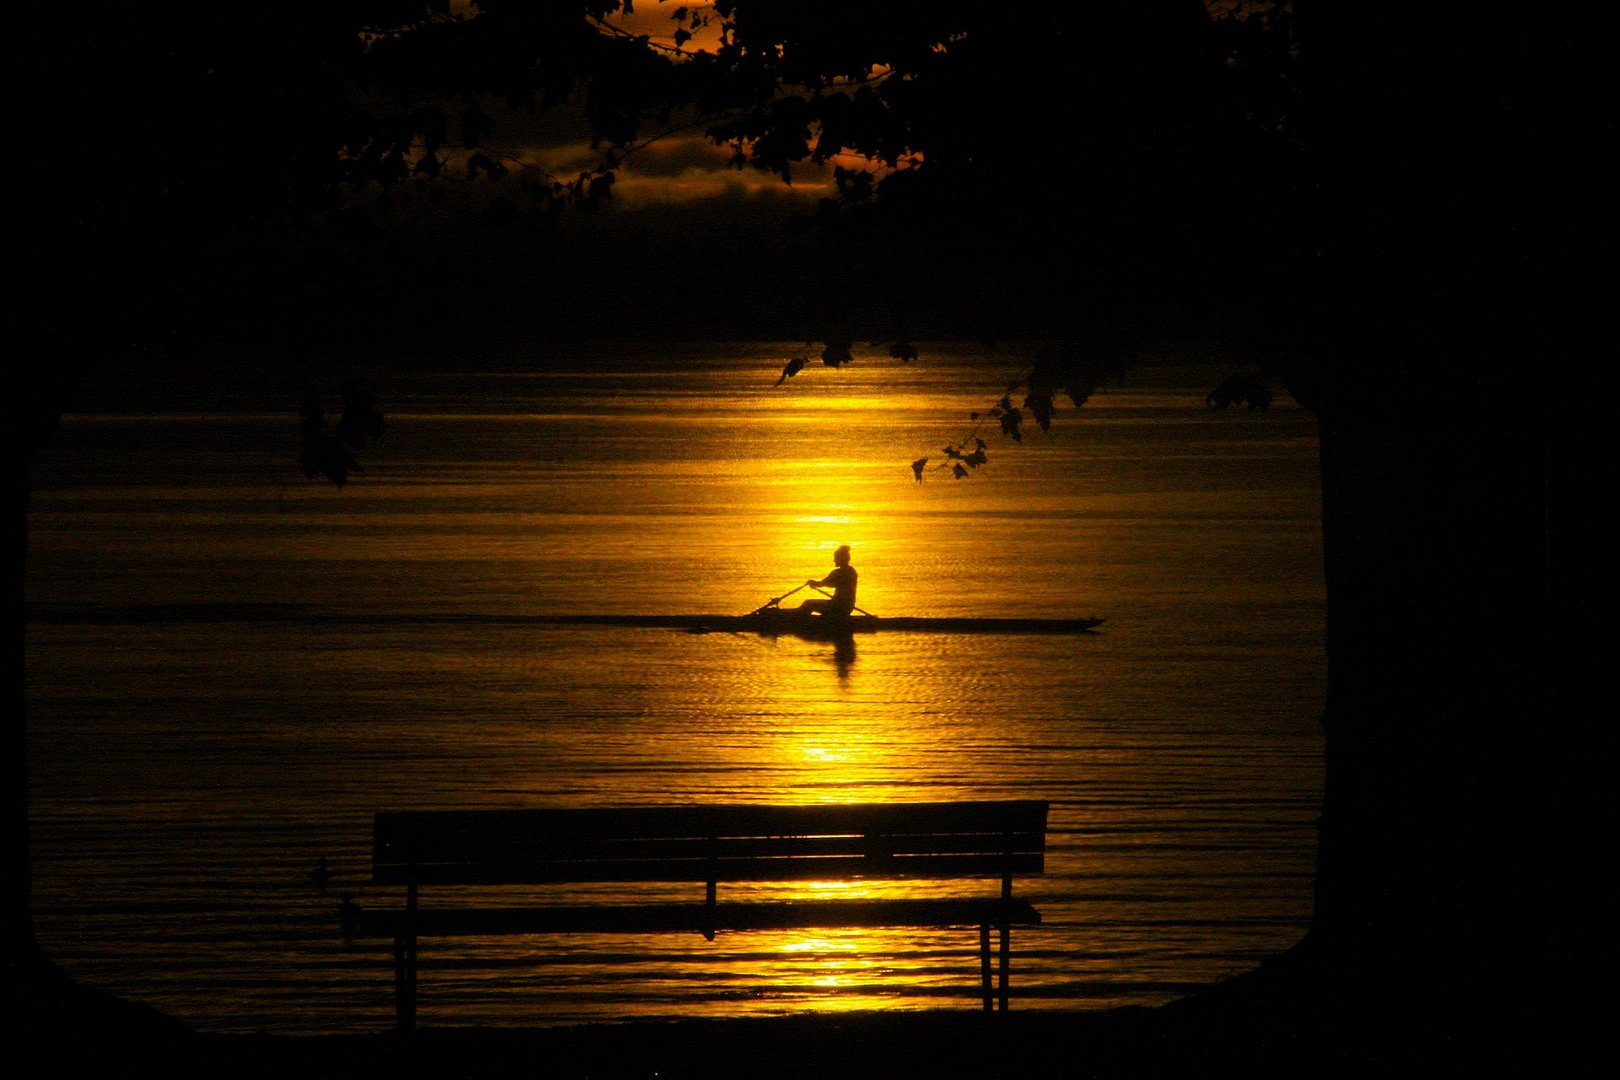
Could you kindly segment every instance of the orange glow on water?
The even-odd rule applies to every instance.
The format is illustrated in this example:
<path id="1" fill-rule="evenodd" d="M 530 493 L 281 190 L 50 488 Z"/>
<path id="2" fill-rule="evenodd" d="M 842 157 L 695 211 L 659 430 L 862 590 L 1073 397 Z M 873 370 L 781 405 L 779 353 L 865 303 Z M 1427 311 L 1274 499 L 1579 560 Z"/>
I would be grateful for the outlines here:
<path id="1" fill-rule="evenodd" d="M 1281 407 L 1260 418 L 1210 418 L 1199 394 L 1113 393 L 992 454 L 987 476 L 914 482 L 908 462 L 960 437 L 964 417 L 1007 380 L 988 358 L 955 375 L 936 359 L 905 366 L 863 347 L 845 370 L 808 369 L 773 387 L 796 343 L 769 343 L 743 365 L 710 358 L 641 371 L 435 377 L 443 403 L 390 413 L 390 433 L 346 490 L 283 483 L 258 448 L 281 446 L 286 418 L 229 418 L 231 452 L 198 458 L 166 419 L 70 417 L 48 456 L 31 521 L 30 602 L 174 610 L 133 624 L 53 623 L 29 628 L 30 744 L 42 871 L 36 880 L 42 938 L 69 970 L 217 1030 L 366 1031 L 389 1019 L 387 951 L 359 949 L 308 928 L 331 918 L 331 897 L 300 891 L 315 853 L 372 909 L 398 905 L 399 896 L 368 885 L 370 815 L 378 809 L 1051 799 L 1046 876 L 1018 883 L 1045 921 L 1013 938 L 1015 1007 L 1092 1008 L 1163 1001 L 1169 983 L 1214 981 L 1297 939 L 1309 911 L 1320 778 L 1320 518 L 1310 432 Z M 978 1007 L 977 928 L 951 931 L 861 930 L 448 941 L 432 945 L 423 1009 L 450 1024 L 499 1024 L 884 1008 Z M 849 643 L 741 634 L 536 625 L 535 613 L 743 613 L 829 570 L 838 544 L 851 545 L 862 608 L 883 615 L 1108 615 L 1102 634 L 1080 638 L 870 634 Z M 1000 884 L 852 881 L 736 887 L 721 897 L 763 900 L 957 894 Z M 564 903 L 642 900 L 616 885 L 568 891 Z M 253 618 L 190 621 L 190 608 L 263 611 Z M 198 939 L 198 911 L 228 930 Z M 258 835 L 238 827 L 248 820 L 288 823 Z M 264 950 L 266 912 L 284 949 Z"/>

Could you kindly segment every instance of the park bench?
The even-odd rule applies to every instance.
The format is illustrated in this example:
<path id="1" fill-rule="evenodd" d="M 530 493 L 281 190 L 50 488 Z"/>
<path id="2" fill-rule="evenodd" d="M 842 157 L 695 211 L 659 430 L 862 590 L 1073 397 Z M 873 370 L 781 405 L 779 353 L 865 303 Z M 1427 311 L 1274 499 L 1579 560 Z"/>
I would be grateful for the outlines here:
<path id="1" fill-rule="evenodd" d="M 345 900 L 344 925 L 349 936 L 393 939 L 398 1023 L 404 1030 L 415 1026 L 418 940 L 426 937 L 584 933 L 697 932 L 711 940 L 721 931 L 855 927 L 978 928 L 984 1009 L 1008 1006 L 1009 927 L 1040 923 L 1039 912 L 1012 894 L 1014 876 L 1043 873 L 1047 803 L 1030 801 L 785 806 L 740 805 L 616 808 L 383 812 L 374 817 L 373 883 L 406 888 L 403 909 L 369 911 Z M 483 889 L 475 906 L 428 906 L 423 895 L 452 896 L 455 887 L 584 885 L 588 883 L 704 885 L 703 897 L 673 901 L 556 903 L 553 888 L 537 903 L 530 888 L 519 904 L 485 902 L 505 890 Z M 894 880 L 934 883 L 893 898 L 796 898 L 794 885 L 784 899 L 721 899 L 720 885 L 782 883 Z M 1000 882 L 984 896 L 948 888 L 948 881 L 976 878 Z M 999 931 L 999 985 L 992 991 L 990 930 Z"/>

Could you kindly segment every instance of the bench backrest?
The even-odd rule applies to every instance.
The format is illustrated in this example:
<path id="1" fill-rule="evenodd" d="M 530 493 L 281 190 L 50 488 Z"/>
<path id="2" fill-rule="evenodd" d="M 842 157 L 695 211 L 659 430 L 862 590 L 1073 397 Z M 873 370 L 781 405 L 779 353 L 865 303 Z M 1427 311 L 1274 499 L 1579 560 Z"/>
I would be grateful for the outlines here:
<path id="1" fill-rule="evenodd" d="M 864 804 L 794 806 L 742 805 L 623 808 L 383 812 L 375 818 L 373 877 L 377 884 L 464 884 L 503 885 L 584 882 L 695 882 L 832 880 L 855 878 L 939 878 L 1001 876 L 1005 893 L 1013 876 L 1043 873 L 1047 803 L 1034 801 Z"/>

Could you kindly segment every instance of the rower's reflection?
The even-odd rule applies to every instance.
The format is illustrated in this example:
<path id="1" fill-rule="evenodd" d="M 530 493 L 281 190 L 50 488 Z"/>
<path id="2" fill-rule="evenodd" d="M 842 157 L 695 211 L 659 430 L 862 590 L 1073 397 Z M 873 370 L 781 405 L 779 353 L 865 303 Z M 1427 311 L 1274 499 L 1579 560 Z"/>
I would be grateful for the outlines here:
<path id="1" fill-rule="evenodd" d="M 849 672 L 856 659 L 856 647 L 853 633 L 835 636 L 834 643 L 833 660 L 839 679 L 844 680 L 848 678 Z"/>

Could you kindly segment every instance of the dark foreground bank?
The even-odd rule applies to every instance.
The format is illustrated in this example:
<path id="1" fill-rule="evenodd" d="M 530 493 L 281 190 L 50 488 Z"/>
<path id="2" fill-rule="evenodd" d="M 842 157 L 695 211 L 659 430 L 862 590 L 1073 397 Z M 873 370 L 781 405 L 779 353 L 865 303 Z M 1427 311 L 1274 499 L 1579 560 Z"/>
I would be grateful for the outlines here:
<path id="1" fill-rule="evenodd" d="M 1427 1040 L 1423 1019 L 1342 1010 L 1330 995 L 1306 991 L 1287 958 L 1172 1005 L 1095 1013 L 1011 1012 L 866 1013 L 775 1018 L 603 1024 L 517 1030 L 427 1029 L 415 1033 L 309 1037 L 204 1035 L 157 1011 L 75 983 L 50 964 L 11 965 L 7 986 L 10 1060 L 27 1062 L 28 1077 L 139 1075 L 289 1080 L 309 1078 L 458 1078 L 536 1077 L 590 1080 L 716 1080 L 872 1077 L 887 1080 L 1018 1077 L 1351 1076 L 1435 1075 L 1449 1068 L 1487 1066 L 1490 1075 L 1511 1075 L 1520 1066 L 1560 1067 L 1580 1063 L 1587 1055 L 1567 1038 L 1509 1024 Z"/>

